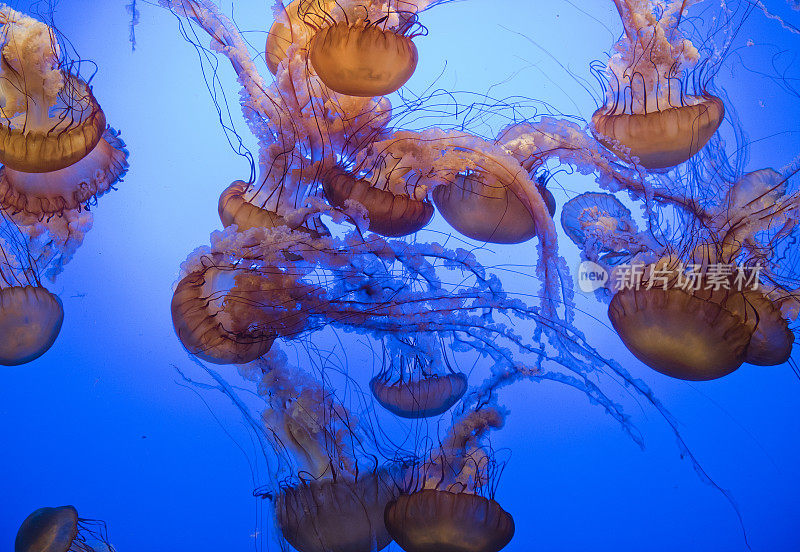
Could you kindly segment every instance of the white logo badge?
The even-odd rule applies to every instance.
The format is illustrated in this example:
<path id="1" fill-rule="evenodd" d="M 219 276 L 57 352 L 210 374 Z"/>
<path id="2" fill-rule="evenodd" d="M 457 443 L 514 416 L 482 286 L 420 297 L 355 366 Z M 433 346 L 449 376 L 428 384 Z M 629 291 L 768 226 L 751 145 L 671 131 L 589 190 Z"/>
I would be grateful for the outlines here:
<path id="1" fill-rule="evenodd" d="M 584 261 L 579 266 L 577 274 L 577 281 L 579 289 L 585 293 L 590 293 L 605 286 L 608 282 L 609 276 L 605 268 L 598 264 L 591 261 Z"/>

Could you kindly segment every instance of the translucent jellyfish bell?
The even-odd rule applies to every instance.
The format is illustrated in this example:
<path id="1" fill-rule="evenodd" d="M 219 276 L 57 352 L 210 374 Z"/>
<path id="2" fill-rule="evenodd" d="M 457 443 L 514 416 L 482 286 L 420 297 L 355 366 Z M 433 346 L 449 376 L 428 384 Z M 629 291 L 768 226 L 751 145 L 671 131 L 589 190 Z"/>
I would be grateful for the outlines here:
<path id="1" fill-rule="evenodd" d="M 179 283 L 174 293 L 171 308 L 175 332 L 188 351 L 209 362 L 220 364 L 243 364 L 254 360 L 268 352 L 277 334 L 273 328 L 259 326 L 258 322 L 263 319 L 255 295 L 265 286 L 270 288 L 266 279 L 256 277 L 256 282 L 239 278 L 244 272 L 224 263 L 214 263 L 209 266 L 186 275 Z"/>
<path id="2" fill-rule="evenodd" d="M 426 201 L 413 198 L 406 194 L 397 194 L 391 191 L 378 188 L 367 180 L 360 179 L 341 169 L 336 168 L 329 171 L 323 178 L 323 187 L 327 200 L 335 207 L 344 208 L 346 200 L 354 200 L 365 207 L 369 216 L 369 230 L 388 237 L 398 237 L 415 233 L 428 224 L 433 216 L 434 210 L 432 205 Z"/>
<path id="3" fill-rule="evenodd" d="M 23 522 L 18 531 L 15 542 L 15 552 L 68 552 L 78 533 L 78 512 L 73 506 L 63 506 L 55 508 L 47 507 L 38 509 L 29 515 Z"/>
<path id="4" fill-rule="evenodd" d="M 276 514 L 278 525 L 285 539 L 300 552 L 362 552 L 384 549 L 392 541 L 384 525 L 384 513 L 386 506 L 396 495 L 395 487 L 388 472 L 382 471 L 361 475 L 354 481 L 344 478 L 314 481 L 285 489 L 277 497 Z"/>
<path id="5" fill-rule="evenodd" d="M 52 346 L 59 334 L 64 316 L 63 307 L 59 298 L 42 287 L 26 286 L 14 286 L 0 289 L 0 360 L 0 364 L 10 366 L 31 362 L 45 353 Z"/>
<path id="6" fill-rule="evenodd" d="M 613 195 L 604 193 L 586 192 L 570 200 L 563 206 L 561 216 L 561 225 L 568 237 L 578 246 L 582 246 L 586 241 L 591 228 L 601 226 L 612 232 L 616 230 L 629 231 L 635 228 L 630 211 Z"/>
<path id="7" fill-rule="evenodd" d="M 78 517 L 78 513 L 73 506 L 40 508 L 32 513 L 24 520 L 19 529 L 16 538 L 14 552 L 113 552 L 114 548 L 108 541 L 104 522 L 96 520 L 89 520 Z"/>
<path id="8" fill-rule="evenodd" d="M 385 514 L 386 527 L 394 540 L 407 552 L 498 552 L 512 540 L 515 530 L 513 518 L 494 500 L 470 493 L 454 493 L 442 490 L 427 489 L 407 495 L 401 495 L 387 506 Z"/>
<path id="9" fill-rule="evenodd" d="M 314 69 L 322 81 L 331 89 L 342 94 L 365 97 L 382 96 L 395 91 L 405 84 L 415 71 L 418 60 L 417 49 L 411 38 L 399 33 L 359 20 L 351 24 L 340 22 L 323 28 L 316 33 L 311 41 L 309 58 Z"/>
<path id="10" fill-rule="evenodd" d="M 697 103 L 644 113 L 618 113 L 607 107 L 602 107 L 593 114 L 591 129 L 594 137 L 610 150 L 623 159 L 634 157 L 639 158 L 639 164 L 648 169 L 664 169 L 676 166 L 686 161 L 703 148 L 719 127 L 724 117 L 725 110 L 722 100 L 714 96 L 708 95 L 698 99 Z"/>
<path id="11" fill-rule="evenodd" d="M 414 419 L 438 416 L 447 411 L 460 400 L 466 391 L 468 384 L 466 375 L 448 368 L 446 373 L 438 373 L 431 369 L 431 362 L 416 355 L 411 359 L 404 352 L 395 352 L 390 361 L 380 373 L 371 379 L 370 388 L 376 400 L 385 408 L 399 417 Z"/>
<path id="12" fill-rule="evenodd" d="M 533 217 L 523 203 L 500 179 L 486 172 L 475 172 L 468 175 L 458 175 L 453 184 L 436 187 L 433 192 L 434 203 L 439 211 L 451 226 L 460 233 L 473 239 L 493 243 L 521 243 L 536 236 L 536 225 Z"/>

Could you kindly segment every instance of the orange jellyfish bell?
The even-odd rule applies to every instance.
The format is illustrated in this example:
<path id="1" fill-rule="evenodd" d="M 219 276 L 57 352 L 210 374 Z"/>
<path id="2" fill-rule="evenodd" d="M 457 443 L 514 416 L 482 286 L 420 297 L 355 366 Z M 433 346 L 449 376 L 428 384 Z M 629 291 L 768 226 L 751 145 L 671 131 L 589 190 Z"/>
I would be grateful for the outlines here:
<path id="1" fill-rule="evenodd" d="M 29 111 L 42 109 L 41 104 L 47 100 L 29 102 L 24 122 L 11 125 L 7 120 L 0 125 L 0 163 L 14 170 L 29 173 L 52 172 L 69 166 L 82 159 L 92 151 L 100 140 L 106 128 L 105 116 L 88 85 L 78 78 L 64 73 L 64 87 L 48 110 L 57 113 L 56 117 L 42 117 L 42 122 Z"/>
<path id="2" fill-rule="evenodd" d="M 62 325 L 64 313 L 60 299 L 42 287 L 24 286 L 16 286 L 0 289 L 0 350 L 0 364 L 7 366 L 19 365 L 30 362 L 41 356 L 52 346 L 59 334 Z"/>
<path id="3" fill-rule="evenodd" d="M 30 172 L 20 171 L 7 166 L 0 168 L 0 204 L 14 211 L 21 211 L 38 216 L 47 216 L 78 208 L 92 199 L 105 193 L 124 175 L 128 168 L 127 155 L 124 142 L 119 138 L 119 133 L 108 127 L 90 151 L 81 158 L 67 167 L 47 172 Z"/>
<path id="4" fill-rule="evenodd" d="M 715 301 L 703 298 L 679 289 L 654 289 L 626 289 L 614 294 L 608 310 L 609 319 L 625 345 L 637 358 L 656 371 L 678 379 L 697 381 L 717 379 L 737 370 L 745 360 L 753 330 L 744 320 Z"/>
<path id="5" fill-rule="evenodd" d="M 405 194 L 396 194 L 389 190 L 379 189 L 367 180 L 359 179 L 338 167 L 329 171 L 323 178 L 323 188 L 325 196 L 334 207 L 344 208 L 346 200 L 354 200 L 363 205 L 369 214 L 369 230 L 387 237 L 399 237 L 417 232 L 429 223 L 434 213 L 433 205 L 424 200 L 415 199 Z"/>
<path id="6" fill-rule="evenodd" d="M 426 489 L 407 495 L 402 495 L 388 505 L 385 512 L 385 524 L 392 538 L 407 552 L 498 552 L 510 542 L 515 532 L 513 517 L 501 508 L 496 501 L 473 494 Z"/>
<path id="7" fill-rule="evenodd" d="M 260 316 L 249 295 L 252 290 L 236 280 L 241 271 L 236 271 L 232 266 L 211 266 L 188 274 L 180 281 L 173 295 L 171 310 L 175 332 L 186 349 L 206 361 L 218 364 L 248 363 L 269 352 L 277 332 L 255 326 Z"/>
<path id="8" fill-rule="evenodd" d="M 413 419 L 437 416 L 447 411 L 461 399 L 467 388 L 467 378 L 465 374 L 453 372 L 445 375 L 428 375 L 419 379 L 390 381 L 383 373 L 374 377 L 370 382 L 370 388 L 377 401 L 385 408 L 394 414 L 400 417 Z"/>
<path id="9" fill-rule="evenodd" d="M 452 227 L 460 233 L 472 239 L 491 243 L 512 244 L 521 243 L 536 236 L 536 225 L 533 217 L 517 196 L 499 179 L 486 172 L 476 172 L 468 175 L 458 175 L 454 183 L 436 187 L 433 191 L 433 200 L 438 210 Z"/>
<path id="10" fill-rule="evenodd" d="M 593 135 L 607 148 L 623 159 L 637 157 L 641 165 L 648 169 L 664 169 L 676 166 L 686 161 L 703 148 L 719 127 L 724 117 L 724 105 L 721 99 L 710 95 L 695 97 L 698 103 L 643 113 L 616 113 L 614 108 L 602 107 L 593 113 L 591 128 Z"/>
<path id="11" fill-rule="evenodd" d="M 278 525 L 285 539 L 300 552 L 361 552 L 384 549 L 392 541 L 384 525 L 384 513 L 387 503 L 396 496 L 395 487 L 387 471 L 360 475 L 354 482 L 344 477 L 314 481 L 285 489 L 278 496 L 276 502 L 276 516 Z"/>
<path id="12" fill-rule="evenodd" d="M 417 50 L 411 38 L 388 30 L 384 30 L 363 20 L 359 20 L 352 24 L 342 22 L 320 29 L 311 40 L 310 51 L 310 61 L 315 71 L 324 84 L 336 92 L 348 95 L 365 97 L 382 96 L 393 92 L 403 86 L 414 73 L 418 60 Z"/>
<path id="13" fill-rule="evenodd" d="M 725 308 L 735 314 L 753 331 L 745 353 L 745 362 L 755 365 L 764 366 L 772 366 L 782 364 L 787 361 L 791 355 L 794 341 L 794 335 L 789 328 L 788 322 L 783 316 L 780 310 L 765 296 L 757 290 L 747 290 L 743 292 L 731 292 L 720 294 L 721 298 L 711 298 L 717 301 Z"/>
<path id="14" fill-rule="evenodd" d="M 286 219 L 272 211 L 258 207 L 244 199 L 244 195 L 248 188 L 248 184 L 238 179 L 222 192 L 219 201 L 218 208 L 220 219 L 224 226 L 237 225 L 240 232 L 256 227 L 271 228 L 287 225 Z"/>

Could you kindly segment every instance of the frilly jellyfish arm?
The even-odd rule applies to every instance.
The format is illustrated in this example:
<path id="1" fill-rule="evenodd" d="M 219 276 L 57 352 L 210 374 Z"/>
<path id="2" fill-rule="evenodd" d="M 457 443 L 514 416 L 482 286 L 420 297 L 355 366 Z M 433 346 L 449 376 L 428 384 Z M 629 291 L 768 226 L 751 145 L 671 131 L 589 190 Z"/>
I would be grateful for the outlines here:
<path id="1" fill-rule="evenodd" d="M 419 477 L 423 483 L 422 488 L 442 490 L 458 493 L 477 493 L 490 483 L 490 465 L 492 460 L 482 444 L 490 429 L 501 429 L 505 422 L 503 414 L 493 406 L 479 410 L 471 411 L 462 416 L 453 423 L 440 447 L 433 452 L 428 460 L 421 465 Z"/>
<path id="2" fill-rule="evenodd" d="M 648 179 L 648 174 L 640 167 L 628 168 L 618 164 L 620 160 L 575 122 L 551 117 L 542 117 L 539 121 L 509 125 L 499 133 L 498 143 L 530 171 L 550 159 L 556 159 L 560 162 L 572 165 L 582 174 L 595 174 L 598 185 L 612 192 L 624 190 L 636 197 L 642 197 L 649 202 L 673 205 L 701 220 L 709 219 L 712 215 L 704 210 L 691 196 L 662 186 L 655 186 Z"/>
<path id="3" fill-rule="evenodd" d="M 668 75 L 677 74 L 694 66 L 699 58 L 698 52 L 691 42 L 683 37 L 677 29 L 688 7 L 701 0 L 668 0 L 661 2 L 650 0 L 613 0 L 621 19 L 625 34 L 614 47 L 614 53 L 608 63 L 608 72 L 617 84 L 609 87 L 607 100 L 611 113 L 641 113 L 670 107 L 671 89 Z M 643 87 L 647 94 L 632 94 L 630 104 L 620 101 L 618 95 L 627 86 Z"/>
<path id="4" fill-rule="evenodd" d="M 64 86 L 64 76 L 58 65 L 60 50 L 48 26 L 7 6 L 1 6 L 0 13 L 2 55 L 0 89 L 4 102 L 1 112 L 4 118 L 10 118 L 19 114 L 28 114 L 24 121 L 26 129 L 48 129 L 50 117 L 48 110 L 56 101 L 57 96 Z"/>
<path id="5" fill-rule="evenodd" d="M 526 208 L 534 220 L 537 234 L 540 240 L 537 273 L 542 279 L 542 303 L 545 315 L 556 316 L 561 300 L 565 307 L 563 316 L 569 320 L 572 316 L 572 288 L 565 261 L 558 256 L 556 229 L 546 205 L 535 184 L 517 160 L 501 147 L 471 135 L 459 132 L 447 132 L 437 129 L 430 129 L 421 133 L 397 132 L 390 139 L 374 143 L 367 149 L 359 152 L 356 165 L 373 169 L 373 178 L 386 178 L 389 189 L 406 190 L 410 183 L 415 183 L 410 194 L 414 197 L 424 197 L 428 190 L 438 185 L 451 186 L 460 172 L 479 169 L 499 176 L 501 180 Z M 388 168 L 388 173 L 383 172 L 388 157 L 398 160 Z"/>

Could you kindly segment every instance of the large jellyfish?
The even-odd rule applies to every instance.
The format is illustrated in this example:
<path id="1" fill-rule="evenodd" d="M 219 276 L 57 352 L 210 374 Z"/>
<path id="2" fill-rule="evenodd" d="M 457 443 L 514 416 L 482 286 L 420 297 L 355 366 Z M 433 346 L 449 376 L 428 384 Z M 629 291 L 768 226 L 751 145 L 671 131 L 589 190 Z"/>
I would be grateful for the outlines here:
<path id="1" fill-rule="evenodd" d="M 309 61 L 320 78 L 329 88 L 343 94 L 367 97 L 382 96 L 395 91 L 405 84 L 415 71 L 418 60 L 418 53 L 412 39 L 423 32 L 417 21 L 417 12 L 436 0 L 376 2 L 372 5 L 330 2 L 328 10 L 319 18 L 319 6 L 313 6 L 312 14 L 304 13 L 303 6 L 298 10 L 305 23 L 315 30 L 309 46 Z"/>
<path id="2" fill-rule="evenodd" d="M 780 260 L 776 254 L 780 242 L 790 235 L 798 219 L 798 192 L 788 193 L 787 178 L 797 170 L 788 170 L 785 176 L 769 168 L 747 174 L 731 185 L 722 198 L 705 208 L 694 203 L 688 211 L 695 222 L 683 237 L 670 244 L 647 232 L 639 232 L 627 209 L 612 196 L 605 194 L 583 194 L 564 206 L 562 222 L 568 234 L 583 250 L 585 257 L 608 268 L 611 274 L 613 296 L 608 313 L 613 326 L 631 352 L 651 368 L 676 378 L 691 380 L 709 380 L 727 375 L 745 363 L 760 365 L 779 365 L 789 360 L 794 340 L 787 317 L 793 315 L 791 308 L 782 313 L 782 307 L 794 297 L 795 291 L 775 276 Z M 611 258 L 624 259 L 626 263 L 614 267 Z M 671 201 L 680 206 L 684 198 L 674 195 Z M 669 190 L 661 190 L 661 198 L 669 200 Z"/>
<path id="3" fill-rule="evenodd" d="M 4 6 L 0 10 L 2 57 L 0 64 L 0 96 L 3 100 L 0 127 L 0 206 L 15 211 L 22 211 L 38 217 L 62 213 L 89 203 L 107 191 L 123 176 L 127 169 L 127 152 L 116 131 L 106 126 L 106 118 L 88 84 L 68 71 L 75 64 L 63 58 L 54 32 L 46 25 Z"/>
<path id="4" fill-rule="evenodd" d="M 669 0 L 665 2 L 625 0 L 613 0 L 622 20 L 624 33 L 616 45 L 607 70 L 609 80 L 605 102 L 593 115 L 591 129 L 598 140 L 623 159 L 630 161 L 636 158 L 641 166 L 650 169 L 663 169 L 681 164 L 698 152 L 705 145 L 721 124 L 725 111 L 722 100 L 704 90 L 690 91 L 691 77 L 687 72 L 698 63 L 700 54 L 691 41 L 683 36 L 679 28 L 689 8 L 700 0 Z"/>
<path id="5" fill-rule="evenodd" d="M 74 506 L 62 506 L 60 507 L 46 507 L 38 509 L 32 513 L 24 520 L 19 529 L 15 541 L 14 552 L 115 552 L 108 540 L 105 523 L 101 521 L 79 518 L 78 513 Z"/>

